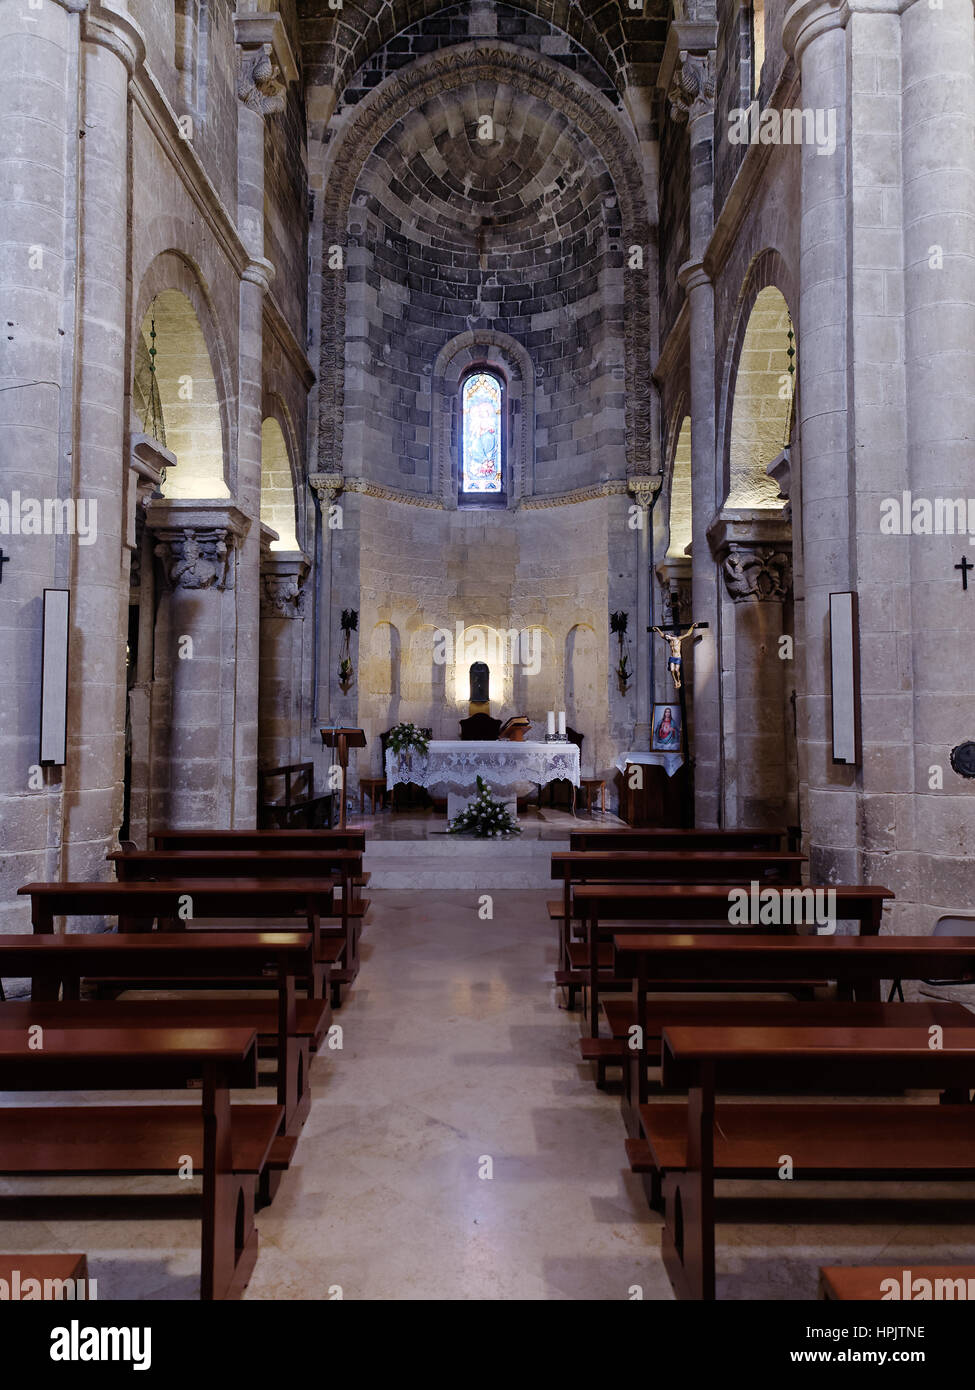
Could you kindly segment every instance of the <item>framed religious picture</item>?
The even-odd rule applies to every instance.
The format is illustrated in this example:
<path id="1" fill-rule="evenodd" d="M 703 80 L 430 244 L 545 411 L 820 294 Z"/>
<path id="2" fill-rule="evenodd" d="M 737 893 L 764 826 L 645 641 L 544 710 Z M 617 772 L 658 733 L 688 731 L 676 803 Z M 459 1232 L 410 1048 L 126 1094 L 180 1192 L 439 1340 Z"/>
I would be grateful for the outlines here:
<path id="1" fill-rule="evenodd" d="M 681 712 L 679 702 L 654 704 L 651 731 L 651 751 L 672 752 L 682 752 L 683 736 Z"/>

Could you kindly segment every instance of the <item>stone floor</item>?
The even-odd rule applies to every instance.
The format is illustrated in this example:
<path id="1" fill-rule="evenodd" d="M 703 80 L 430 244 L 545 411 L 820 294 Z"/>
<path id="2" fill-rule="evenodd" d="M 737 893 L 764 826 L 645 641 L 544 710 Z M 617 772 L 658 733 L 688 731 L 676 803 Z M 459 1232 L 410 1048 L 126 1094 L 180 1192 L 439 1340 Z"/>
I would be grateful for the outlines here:
<path id="1" fill-rule="evenodd" d="M 312 1070 L 314 1101 L 292 1165 L 271 1207 L 258 1216 L 262 1246 L 247 1298 L 389 1300 L 600 1299 L 671 1298 L 659 1253 L 660 1221 L 646 1208 L 639 1183 L 624 1169 L 623 1130 L 615 1096 L 598 1092 L 577 1058 L 578 1019 L 557 1007 L 550 983 L 555 945 L 544 912 L 545 892 L 494 892 L 492 921 L 478 918 L 478 894 L 430 893 L 419 907 L 414 893 L 375 892 L 358 985 L 337 1018 L 344 1030 L 344 1048 L 317 1059 Z M 781 1208 L 781 1190 L 738 1184 L 741 1199 L 762 1191 L 761 1222 L 719 1226 L 719 1297 L 727 1299 L 813 1298 L 819 1263 L 975 1260 L 975 1207 L 958 1201 L 962 1189 L 945 1185 L 918 1220 L 890 1201 L 866 1211 L 862 1185 L 848 1185 L 812 1224 Z M 101 1298 L 194 1298 L 197 1291 L 199 1224 L 189 1219 L 66 1219 L 51 1211 L 38 1220 L 11 1219 L 4 1205 L 4 1250 L 86 1250 Z M 790 1184 L 790 1197 L 813 1187 Z"/>

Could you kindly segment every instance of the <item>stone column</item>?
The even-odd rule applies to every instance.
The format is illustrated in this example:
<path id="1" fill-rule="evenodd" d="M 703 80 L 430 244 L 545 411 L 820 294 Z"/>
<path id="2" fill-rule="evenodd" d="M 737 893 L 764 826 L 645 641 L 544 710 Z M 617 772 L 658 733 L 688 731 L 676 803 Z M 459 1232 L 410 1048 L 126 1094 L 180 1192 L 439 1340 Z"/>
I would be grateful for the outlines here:
<path id="1" fill-rule="evenodd" d="M 975 498 L 975 128 L 975 41 L 972 6 L 964 0 L 943 0 L 943 8 L 933 9 L 923 0 L 915 0 L 902 15 L 905 319 L 908 485 L 914 499 Z M 912 640 L 914 832 L 917 855 L 918 930 L 926 931 L 941 912 L 975 909 L 972 859 L 975 855 L 975 819 L 970 784 L 948 766 L 947 751 L 975 735 L 972 713 L 972 636 L 975 595 L 962 589 L 960 573 L 953 568 L 962 558 L 975 559 L 967 536 L 972 524 L 970 507 L 967 527 L 958 536 L 913 536 L 910 541 L 910 597 Z M 937 783 L 936 768 L 943 769 L 943 790 Z"/>
<path id="2" fill-rule="evenodd" d="M 298 760 L 302 733 L 300 712 L 302 629 L 306 611 L 305 581 L 310 567 L 307 558 L 301 553 L 267 551 L 262 559 L 261 630 L 259 728 L 258 756 L 261 767 L 279 766 Z"/>
<path id="3" fill-rule="evenodd" d="M 729 821 L 755 828 L 775 828 L 784 825 L 789 801 L 786 729 L 786 666 L 778 650 L 783 632 L 783 605 L 791 586 L 791 526 L 776 513 L 742 509 L 723 513 L 709 531 L 709 540 L 722 573 L 733 612 L 723 627 L 733 641 L 733 689 L 725 699 L 725 808 Z"/>
<path id="4" fill-rule="evenodd" d="M 274 268 L 265 257 L 264 217 L 265 195 L 265 118 L 283 112 L 286 103 L 280 54 L 289 51 L 280 14 L 241 13 L 233 16 L 239 56 L 237 156 L 238 176 L 238 231 L 251 259 L 241 278 L 239 301 L 237 476 L 234 491 L 240 509 L 252 519 L 260 516 L 262 432 L 264 298 L 273 280 Z M 232 824 L 254 825 L 256 814 L 260 625 L 260 527 L 250 527 L 241 547 L 237 595 L 237 673 Z"/>
<path id="5" fill-rule="evenodd" d="M 76 127 L 79 41 L 78 3 L 48 3 L 35 13 L 24 5 L 0 5 L 0 57 L 5 79 L 0 86 L 0 189 L 0 283 L 3 287 L 3 337 L 0 352 L 0 497 L 9 509 L 20 496 L 39 500 L 75 497 L 71 475 L 72 375 L 76 190 L 78 146 Z M 21 882 L 57 877 L 62 769 L 39 769 L 38 718 L 44 587 L 68 587 L 70 536 L 23 535 L 9 517 L 0 532 L 0 648 L 0 850 L 0 930 L 29 931 L 29 904 L 14 895 Z"/>
<path id="6" fill-rule="evenodd" d="M 650 685 L 650 642 L 655 639 L 649 632 L 650 606 L 650 586 L 653 581 L 652 568 L 652 507 L 662 485 L 662 476 L 635 475 L 627 478 L 627 487 L 635 502 L 640 508 L 640 523 L 637 532 L 638 567 L 636 657 L 636 677 L 637 711 L 632 750 L 648 750 L 650 745 L 651 704 L 653 695 Z"/>
<path id="7" fill-rule="evenodd" d="M 124 758 L 125 662 L 130 555 L 125 546 L 127 523 L 124 504 L 127 464 L 124 445 L 126 434 L 129 198 L 128 84 L 145 59 L 143 36 L 125 12 L 124 0 L 100 0 L 82 15 L 81 75 L 83 96 L 78 256 L 78 319 L 75 341 L 76 402 L 75 495 L 97 505 L 97 544 L 73 544 L 71 569 L 72 615 L 69 655 L 69 706 L 62 872 L 69 880 L 107 876 L 105 854 L 115 843 L 121 817 Z"/>
<path id="8" fill-rule="evenodd" d="M 337 473 L 313 473 L 309 475 L 309 483 L 316 495 L 320 507 L 321 529 L 317 599 L 316 701 L 313 718 L 318 722 L 328 722 L 331 718 L 331 630 L 332 508 L 343 487 L 343 474 Z"/>
<path id="9" fill-rule="evenodd" d="M 828 656 L 828 607 L 830 591 L 857 587 L 851 509 L 852 422 L 849 417 L 848 338 L 850 305 L 848 281 L 850 194 L 847 169 L 847 45 L 843 9 L 829 0 L 799 0 L 786 14 L 783 42 L 800 68 L 802 107 L 836 112 L 837 156 L 819 155 L 812 143 L 801 146 L 800 288 L 798 334 L 799 425 L 801 445 L 802 526 L 804 541 L 804 618 L 797 621 L 797 636 L 804 649 L 804 687 L 796 694 L 807 789 L 802 814 L 810 835 L 811 877 L 816 882 L 832 872 L 835 881 L 856 882 L 860 874 L 857 798 L 841 792 L 856 785 L 856 770 L 832 764 Z"/>
<path id="10" fill-rule="evenodd" d="M 689 259 L 680 269 L 679 280 L 687 295 L 689 312 L 690 366 L 691 467 L 694 502 L 692 536 L 693 607 L 688 619 L 709 624 L 695 650 L 693 701 L 694 746 L 691 750 L 694 781 L 695 825 L 704 828 L 720 825 L 721 752 L 718 576 L 706 539 L 707 528 L 722 500 L 717 491 L 715 445 L 714 290 L 703 263 L 713 227 L 714 24 L 673 24 L 662 69 L 674 119 L 688 122 L 690 147 L 690 212 Z"/>
<path id="11" fill-rule="evenodd" d="M 250 518 L 231 502 L 169 499 L 151 502 L 146 519 L 156 538 L 155 553 L 169 588 L 157 627 L 156 649 L 157 677 L 171 681 L 168 728 L 156 728 L 153 823 L 175 827 L 229 826 L 234 794 L 237 617 L 235 593 L 240 547 L 251 526 Z M 168 774 L 168 787 L 163 783 L 164 769 Z"/>
<path id="12" fill-rule="evenodd" d="M 155 572 L 154 553 L 155 537 L 146 523 L 146 512 L 153 498 L 158 498 L 163 477 L 178 466 L 176 457 L 150 436 L 141 433 L 131 437 L 127 515 L 127 545 L 131 551 L 130 602 L 138 602 L 138 639 L 135 672 L 129 671 L 128 698 L 129 773 L 130 782 L 128 838 L 144 848 L 148 845 L 151 774 L 153 653 L 155 622 Z"/>

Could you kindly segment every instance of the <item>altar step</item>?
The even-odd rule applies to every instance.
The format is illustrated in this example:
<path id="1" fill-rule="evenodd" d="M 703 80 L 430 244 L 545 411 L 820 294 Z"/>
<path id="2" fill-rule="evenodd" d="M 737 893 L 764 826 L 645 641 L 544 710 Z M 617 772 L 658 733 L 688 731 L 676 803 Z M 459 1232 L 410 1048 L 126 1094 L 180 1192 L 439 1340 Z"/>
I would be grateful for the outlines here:
<path id="1" fill-rule="evenodd" d="M 368 840 L 363 866 L 370 874 L 370 891 L 385 889 L 493 890 L 508 889 L 551 889 L 551 854 L 569 849 L 569 839 L 538 839 L 474 840 L 444 836 L 419 840 Z"/>

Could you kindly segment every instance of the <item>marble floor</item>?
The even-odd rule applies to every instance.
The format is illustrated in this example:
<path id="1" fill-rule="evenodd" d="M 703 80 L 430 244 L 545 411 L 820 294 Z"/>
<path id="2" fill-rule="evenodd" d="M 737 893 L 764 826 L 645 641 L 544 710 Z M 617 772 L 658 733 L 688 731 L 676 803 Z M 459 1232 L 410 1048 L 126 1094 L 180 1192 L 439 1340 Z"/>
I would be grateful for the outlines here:
<path id="1" fill-rule="evenodd" d="M 343 1026 L 343 1050 L 324 1053 L 312 1066 L 313 1104 L 297 1152 L 271 1207 L 258 1214 L 261 1247 L 247 1299 L 494 1300 L 672 1298 L 660 1258 L 660 1219 L 647 1210 L 640 1185 L 626 1170 L 617 1097 L 597 1091 L 577 1057 L 578 1018 L 559 1008 L 551 984 L 554 938 L 544 913 L 545 892 L 493 892 L 491 920 L 479 918 L 479 893 L 450 892 L 417 894 L 374 892 L 358 984 L 335 1019 Z M 750 1224 L 727 1219 L 719 1227 L 719 1297 L 726 1299 L 798 1299 L 815 1297 L 818 1264 L 950 1260 L 975 1263 L 975 1205 L 961 1203 L 962 1187 L 928 1185 L 928 1208 L 910 1219 L 902 1204 L 864 1204 L 862 1185 L 832 1185 L 832 1200 L 816 1202 L 816 1224 L 767 1185 L 736 1184 L 734 1200 L 749 1203 Z M 100 1298 L 196 1298 L 200 1224 L 182 1217 L 146 1220 L 133 1211 L 81 1220 L 53 1209 L 25 1222 L 3 1204 L 5 1251 L 86 1250 Z M 815 1187 L 795 1183 L 788 1194 L 796 1199 Z"/>

